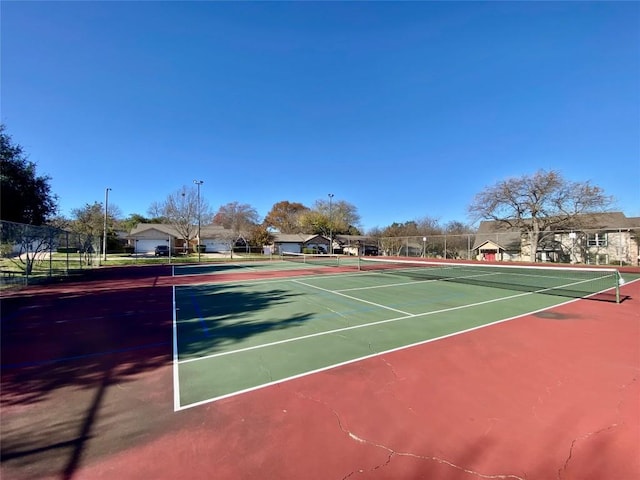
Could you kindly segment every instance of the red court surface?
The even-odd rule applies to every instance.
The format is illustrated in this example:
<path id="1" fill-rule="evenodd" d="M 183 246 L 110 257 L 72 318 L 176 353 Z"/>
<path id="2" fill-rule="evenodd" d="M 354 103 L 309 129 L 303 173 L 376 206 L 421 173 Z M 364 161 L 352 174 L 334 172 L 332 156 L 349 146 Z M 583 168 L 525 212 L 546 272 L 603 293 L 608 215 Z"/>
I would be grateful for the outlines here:
<path id="1" fill-rule="evenodd" d="M 622 287 L 629 298 L 620 305 L 584 299 L 526 317 L 369 359 L 179 412 L 173 413 L 173 386 L 170 345 L 124 352 L 93 362 L 93 370 L 81 377 L 87 381 L 52 384 L 41 398 L 28 397 L 14 385 L 20 378 L 19 372 L 2 373 L 3 479 L 330 479 L 618 479 L 640 479 L 640 307 L 640 281 Z M 168 287 L 157 286 L 167 279 L 150 277 L 137 280 L 136 298 L 162 303 Z M 159 345 L 166 339 L 163 332 L 156 332 Z"/>

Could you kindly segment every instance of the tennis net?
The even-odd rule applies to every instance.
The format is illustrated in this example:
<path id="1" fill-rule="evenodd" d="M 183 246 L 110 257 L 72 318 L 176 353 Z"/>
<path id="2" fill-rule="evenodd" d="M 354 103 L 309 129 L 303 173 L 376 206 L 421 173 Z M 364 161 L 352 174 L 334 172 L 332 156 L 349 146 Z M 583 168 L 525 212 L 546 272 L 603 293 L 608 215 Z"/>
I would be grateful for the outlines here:
<path id="1" fill-rule="evenodd" d="M 305 264 L 327 266 L 340 266 L 340 258 L 338 255 L 328 254 L 310 254 L 286 252 L 282 252 L 281 258 L 286 261 L 296 262 Z"/>
<path id="2" fill-rule="evenodd" d="M 539 266 L 531 266 L 438 262 L 360 257 L 358 263 L 358 270 L 387 274 L 401 275 L 412 280 L 438 280 L 482 286 L 501 288 L 577 298 L 595 298 L 620 302 L 620 293 L 619 288 L 624 282 L 618 270 L 611 268 L 594 268 Z"/>

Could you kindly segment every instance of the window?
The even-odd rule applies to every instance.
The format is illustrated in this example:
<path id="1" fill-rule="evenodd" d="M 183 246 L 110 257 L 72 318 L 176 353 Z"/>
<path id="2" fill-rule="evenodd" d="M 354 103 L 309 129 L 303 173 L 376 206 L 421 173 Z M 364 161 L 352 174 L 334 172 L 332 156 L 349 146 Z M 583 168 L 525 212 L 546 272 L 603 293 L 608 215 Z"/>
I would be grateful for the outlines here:
<path id="1" fill-rule="evenodd" d="M 594 246 L 603 247 L 607 246 L 607 233 L 589 233 L 587 237 L 587 246 Z"/>

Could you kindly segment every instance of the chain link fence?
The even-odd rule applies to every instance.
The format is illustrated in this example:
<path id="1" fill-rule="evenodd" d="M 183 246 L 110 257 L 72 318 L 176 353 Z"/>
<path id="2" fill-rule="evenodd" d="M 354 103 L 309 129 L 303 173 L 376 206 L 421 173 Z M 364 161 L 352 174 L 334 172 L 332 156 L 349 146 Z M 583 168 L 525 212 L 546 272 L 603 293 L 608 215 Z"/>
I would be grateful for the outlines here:
<path id="1" fill-rule="evenodd" d="M 67 276 L 74 270 L 89 268 L 99 265 L 100 238 L 95 236 L 82 234 L 47 226 L 37 226 L 4 221 L 0 221 L 0 266 L 2 286 L 11 285 L 25 285 L 35 283 L 44 279 Z"/>
<path id="2" fill-rule="evenodd" d="M 626 227 L 597 229 L 566 230 L 540 233 L 536 242 L 533 234 L 513 232 L 473 233 L 456 235 L 450 234 L 396 237 L 380 237 L 369 241 L 375 248 L 373 254 L 386 256 L 499 261 L 533 261 L 531 253 L 535 245 L 535 261 L 572 264 L 634 266 L 638 266 L 640 251 L 639 247 L 640 227 Z"/>
<path id="3" fill-rule="evenodd" d="M 474 234 L 452 235 L 431 235 L 399 237 L 381 237 L 377 239 L 377 254 L 387 256 L 410 257 L 436 258 L 451 259 L 464 259 L 469 260 L 473 258 L 473 247 L 476 235 Z"/>

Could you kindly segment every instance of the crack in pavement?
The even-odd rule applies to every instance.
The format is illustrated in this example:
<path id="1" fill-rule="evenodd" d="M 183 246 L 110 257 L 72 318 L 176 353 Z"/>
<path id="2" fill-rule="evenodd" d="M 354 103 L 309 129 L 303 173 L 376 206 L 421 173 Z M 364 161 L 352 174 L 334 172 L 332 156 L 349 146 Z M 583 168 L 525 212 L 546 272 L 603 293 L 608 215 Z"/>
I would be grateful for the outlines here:
<path id="1" fill-rule="evenodd" d="M 386 461 L 370 469 L 372 472 L 389 464 L 394 456 L 403 457 L 408 457 L 423 460 L 431 461 L 448 466 L 465 473 L 484 479 L 502 479 L 525 480 L 525 478 L 516 475 L 508 474 L 484 474 L 455 464 L 445 459 L 434 456 L 416 454 L 409 452 L 398 452 L 384 445 L 380 444 L 364 439 L 349 431 L 344 429 L 335 411 L 334 413 L 338 419 L 340 428 L 346 433 L 355 441 L 380 448 L 388 452 L 388 456 Z M 355 473 L 364 473 L 363 469 L 356 472 L 352 472 L 342 479 L 344 480 Z"/>
<path id="2" fill-rule="evenodd" d="M 558 480 L 562 480 L 567 470 L 572 459 L 575 446 L 580 441 L 587 440 L 591 437 L 611 430 L 620 426 L 625 422 L 621 421 L 620 423 L 614 423 L 594 431 L 586 433 L 579 437 L 572 440 L 569 450 L 569 453 L 562 467 L 558 469 L 558 473 L 557 476 Z M 620 420 L 622 406 L 625 401 L 623 395 L 627 389 L 637 381 L 637 377 L 633 377 L 628 383 L 620 385 L 620 397 L 616 407 L 616 415 Z"/>
<path id="3" fill-rule="evenodd" d="M 378 358 L 381 361 L 387 366 L 393 375 L 396 380 L 400 380 L 400 378 L 393 366 L 383 355 L 379 355 Z M 379 354 L 379 353 L 373 346 L 371 342 L 368 343 L 369 349 L 370 351 L 375 354 Z M 389 383 L 394 383 L 392 382 L 386 382 Z"/>
<path id="4" fill-rule="evenodd" d="M 381 449 L 387 452 L 387 457 L 385 461 L 367 470 L 372 472 L 385 467 L 392 461 L 393 457 L 407 457 L 434 462 L 445 465 L 464 473 L 476 476 L 481 479 L 510 480 L 526 480 L 525 477 L 511 474 L 484 474 L 455 464 L 445 459 L 434 456 L 416 454 L 409 452 L 402 452 L 396 451 L 385 445 L 379 444 L 361 437 L 346 428 L 341 419 L 337 411 L 325 402 L 305 395 L 300 392 L 295 393 L 300 397 L 315 402 L 329 409 L 336 418 L 340 430 L 348 436 L 353 441 Z M 364 468 L 350 472 L 341 479 L 346 480 L 354 475 L 365 473 Z"/>
<path id="5" fill-rule="evenodd" d="M 613 429 L 620 425 L 616 423 L 612 424 L 593 432 L 589 432 L 573 440 L 572 440 L 568 456 L 563 465 L 558 471 L 558 480 L 560 480 L 564 477 L 564 473 L 567 471 L 570 461 L 572 460 L 574 447 L 578 441 L 586 440 L 593 436 Z"/>

